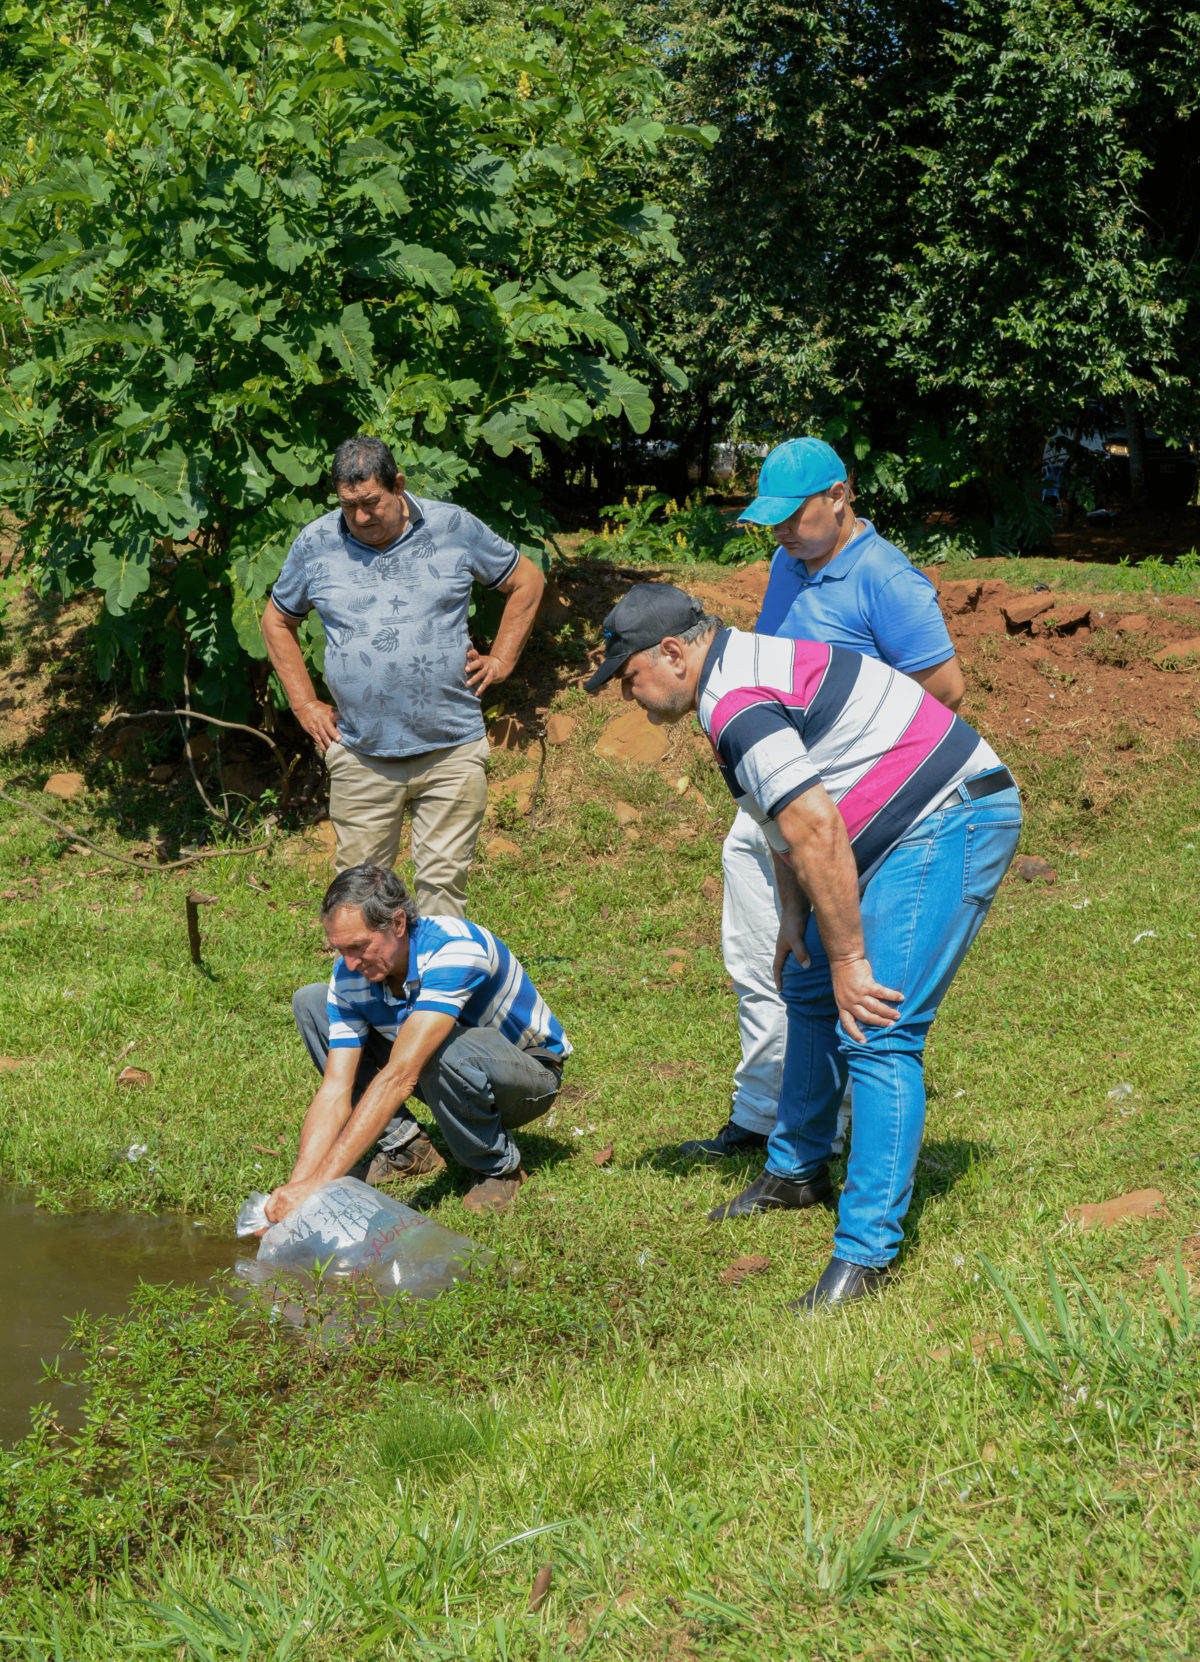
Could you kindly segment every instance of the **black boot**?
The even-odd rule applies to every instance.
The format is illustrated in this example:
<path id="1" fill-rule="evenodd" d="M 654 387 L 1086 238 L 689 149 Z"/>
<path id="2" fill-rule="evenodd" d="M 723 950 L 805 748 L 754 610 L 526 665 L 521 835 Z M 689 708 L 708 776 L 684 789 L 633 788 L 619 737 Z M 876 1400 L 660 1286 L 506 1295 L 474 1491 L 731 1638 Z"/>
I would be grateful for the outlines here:
<path id="1" fill-rule="evenodd" d="M 877 1268 L 866 1267 L 833 1256 L 815 1285 L 799 1299 L 788 1304 L 789 1311 L 799 1317 L 809 1316 L 820 1310 L 837 1308 L 867 1296 L 879 1293 L 896 1274 L 894 1263 Z"/>
<path id="2" fill-rule="evenodd" d="M 802 1183 L 791 1182 L 765 1171 L 729 1203 L 716 1208 L 708 1214 L 709 1221 L 723 1221 L 778 1209 L 799 1209 L 832 1204 L 833 1188 L 827 1168 L 821 1168 L 813 1177 Z"/>
<path id="3" fill-rule="evenodd" d="M 709 1139 L 685 1141 L 679 1148 L 679 1153 L 684 1156 L 717 1159 L 744 1155 L 765 1148 L 768 1141 L 767 1135 L 750 1131 L 737 1125 L 731 1118 L 715 1136 Z"/>

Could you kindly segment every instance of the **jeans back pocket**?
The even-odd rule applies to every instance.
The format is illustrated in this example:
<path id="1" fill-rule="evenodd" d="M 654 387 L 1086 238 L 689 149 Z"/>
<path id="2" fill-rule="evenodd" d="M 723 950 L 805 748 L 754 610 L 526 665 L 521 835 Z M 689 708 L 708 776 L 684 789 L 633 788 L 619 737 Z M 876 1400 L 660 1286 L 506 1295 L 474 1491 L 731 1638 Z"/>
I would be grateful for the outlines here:
<path id="1" fill-rule="evenodd" d="M 1019 811 L 1006 807 L 994 818 L 982 818 L 967 827 L 964 862 L 963 899 L 966 904 L 988 904 L 992 901 L 1016 851 L 1022 823 Z"/>

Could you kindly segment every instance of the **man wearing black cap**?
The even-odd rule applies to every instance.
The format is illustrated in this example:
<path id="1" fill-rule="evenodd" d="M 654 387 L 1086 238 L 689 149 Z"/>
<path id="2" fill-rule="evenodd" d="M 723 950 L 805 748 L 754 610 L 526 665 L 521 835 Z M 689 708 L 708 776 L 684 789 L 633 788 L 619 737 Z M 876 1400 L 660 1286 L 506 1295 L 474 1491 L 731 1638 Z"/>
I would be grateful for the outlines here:
<path id="1" fill-rule="evenodd" d="M 1017 845 L 1021 815 L 1015 781 L 984 739 L 915 681 L 873 658 L 838 646 L 727 630 L 685 593 L 669 585 L 640 584 L 604 619 L 606 653 L 587 690 L 620 673 L 624 698 L 637 701 L 657 726 L 695 712 L 736 802 L 761 825 L 772 849 L 781 904 L 775 975 L 788 1010 L 788 1036 L 778 1120 L 769 1140 L 766 1170 L 734 1200 L 710 1214 L 712 1221 L 833 1202 L 829 1166 L 839 1103 L 849 1076 L 855 1100 L 851 1148 L 830 1264 L 792 1309 L 802 1315 L 883 1289 L 900 1245 L 924 1124 L 923 1046 L 938 1007 L 984 918 Z"/>
<path id="2" fill-rule="evenodd" d="M 755 497 L 738 519 L 770 530 L 776 545 L 755 633 L 823 641 L 877 658 L 909 675 L 951 709 L 956 709 L 966 689 L 932 582 L 868 522 L 857 517 L 846 467 L 834 449 L 816 436 L 801 436 L 779 443 L 763 461 Z M 737 813 L 723 845 L 722 953 L 737 995 L 741 1056 L 735 1072 L 729 1118 L 714 1135 L 684 1141 L 680 1153 L 709 1160 L 737 1157 L 765 1147 L 775 1121 L 781 1086 L 787 1027 L 786 1009 L 774 983 L 772 958 L 779 906 L 769 845 L 755 821 L 745 811 Z M 848 1107 L 839 1112 L 838 1151 Z"/>

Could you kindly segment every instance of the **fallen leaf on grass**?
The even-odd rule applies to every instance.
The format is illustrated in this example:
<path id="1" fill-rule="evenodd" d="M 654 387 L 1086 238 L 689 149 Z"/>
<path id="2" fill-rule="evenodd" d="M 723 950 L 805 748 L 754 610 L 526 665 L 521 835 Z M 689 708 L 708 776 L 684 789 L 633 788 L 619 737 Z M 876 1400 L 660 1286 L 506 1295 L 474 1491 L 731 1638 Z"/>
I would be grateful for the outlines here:
<path id="1" fill-rule="evenodd" d="M 539 1611 L 545 1602 L 551 1586 L 552 1578 L 552 1565 L 547 1564 L 540 1569 L 535 1577 L 527 1610 L 531 1614 Z"/>
<path id="2" fill-rule="evenodd" d="M 732 1262 L 719 1272 L 719 1279 L 726 1287 L 739 1287 L 750 1275 L 765 1273 L 770 1265 L 769 1257 L 751 1254 L 740 1257 Z"/>
<path id="3" fill-rule="evenodd" d="M 280 1156 L 284 1151 L 281 1147 L 267 1147 L 263 1145 L 251 1144 L 253 1151 L 270 1156 Z"/>
<path id="4" fill-rule="evenodd" d="M 614 1144 L 610 1142 L 599 1150 L 594 1153 L 592 1157 L 594 1164 L 598 1167 L 606 1165 L 612 1158 L 614 1151 Z"/>
<path id="5" fill-rule="evenodd" d="M 252 889 L 262 892 L 267 892 L 271 887 L 270 881 L 256 879 L 254 876 L 247 876 L 247 885 Z"/>
<path id="6" fill-rule="evenodd" d="M 129 1088 L 146 1089 L 153 1085 L 153 1077 L 151 1073 L 144 1069 L 132 1066 L 126 1066 L 117 1077 L 117 1083 Z"/>
<path id="7" fill-rule="evenodd" d="M 1046 860 L 1035 856 L 1022 856 L 1014 861 L 1013 871 L 1026 882 L 1032 882 L 1039 878 L 1043 879 L 1047 884 L 1055 884 L 1057 877 L 1056 869 Z"/>
<path id="8" fill-rule="evenodd" d="M 1099 1203 L 1078 1205 L 1067 1209 L 1065 1215 L 1068 1221 L 1078 1222 L 1083 1229 L 1110 1228 L 1125 1218 L 1151 1216 L 1165 1203 L 1165 1196 L 1155 1188 L 1140 1189 Z"/>

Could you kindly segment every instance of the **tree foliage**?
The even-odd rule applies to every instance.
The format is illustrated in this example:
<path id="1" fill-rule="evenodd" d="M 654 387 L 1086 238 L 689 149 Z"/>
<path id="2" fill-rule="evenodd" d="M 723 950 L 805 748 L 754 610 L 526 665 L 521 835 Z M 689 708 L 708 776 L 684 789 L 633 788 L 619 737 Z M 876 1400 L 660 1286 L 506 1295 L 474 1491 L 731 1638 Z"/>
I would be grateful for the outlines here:
<path id="1" fill-rule="evenodd" d="M 294 8 L 236 4 L 189 18 L 182 7 L 101 8 L 54 4 L 15 9 L 23 131 L 5 159 L 0 217 L 1 315 L 6 349 L 0 398 L 0 492 L 21 519 L 25 548 L 62 591 L 93 585 L 103 591 L 102 671 L 124 650 L 139 675 L 160 647 L 175 683 L 189 654 L 201 700 L 214 704 L 244 681 L 244 652 L 261 657 L 257 613 L 296 529 L 328 506 L 319 485 L 336 442 L 359 428 L 389 440 L 416 490 L 456 497 L 535 553 L 545 522 L 529 469 L 546 445 L 564 445 L 619 418 L 644 431 L 653 409 L 639 358 L 596 268 L 607 249 L 669 262 L 675 252 L 670 217 L 641 190 L 646 161 L 667 133 L 655 114 L 662 78 L 602 11 L 573 22 L 548 9 L 492 49 L 419 0 L 370 0 L 352 16 L 317 21 Z"/>
<path id="2" fill-rule="evenodd" d="M 678 113 L 721 128 L 715 148 L 673 162 L 684 262 L 667 273 L 666 340 L 691 377 L 689 397 L 746 435 L 772 437 L 813 426 L 842 447 L 886 520 L 945 505 L 976 516 L 980 546 L 1013 547 L 1038 536 L 1037 475 L 1045 435 L 1094 400 L 1133 400 L 1178 432 L 1200 429 L 1193 379 L 1200 313 L 1197 69 L 1200 11 L 1142 0 L 887 0 L 729 0 L 716 11 L 686 4 L 666 59 Z"/>

